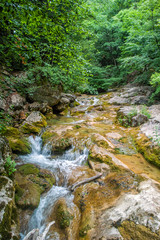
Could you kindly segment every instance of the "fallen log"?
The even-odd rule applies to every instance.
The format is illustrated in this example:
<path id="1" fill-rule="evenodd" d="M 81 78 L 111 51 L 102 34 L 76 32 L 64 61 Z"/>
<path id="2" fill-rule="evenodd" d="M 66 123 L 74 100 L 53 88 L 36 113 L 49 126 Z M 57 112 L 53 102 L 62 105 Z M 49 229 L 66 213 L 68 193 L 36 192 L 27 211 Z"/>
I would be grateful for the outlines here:
<path id="1" fill-rule="evenodd" d="M 102 173 L 101 173 L 97 175 L 87 179 L 85 179 L 77 183 L 73 184 L 70 188 L 71 191 L 74 191 L 76 187 L 77 187 L 86 183 L 88 183 L 97 179 L 101 177 L 102 175 Z"/>
<path id="2" fill-rule="evenodd" d="M 23 240 L 45 240 L 47 234 L 50 228 L 55 222 L 56 221 L 53 221 L 49 223 L 42 234 L 42 236 L 39 232 L 39 229 L 34 229 L 27 234 L 24 238 Z"/>

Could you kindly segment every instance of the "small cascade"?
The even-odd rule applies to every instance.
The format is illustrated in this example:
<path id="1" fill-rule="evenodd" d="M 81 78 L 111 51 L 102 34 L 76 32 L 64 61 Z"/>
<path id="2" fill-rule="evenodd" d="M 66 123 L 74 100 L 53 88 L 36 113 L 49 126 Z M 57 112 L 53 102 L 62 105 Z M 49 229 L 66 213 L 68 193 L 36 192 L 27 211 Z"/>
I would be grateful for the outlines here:
<path id="1" fill-rule="evenodd" d="M 74 147 L 68 150 L 63 154 L 59 156 L 54 156 L 54 159 L 51 155 L 51 152 L 48 145 L 43 146 L 41 137 L 37 136 L 36 137 L 30 136 L 29 139 L 32 148 L 32 152 L 25 156 L 21 156 L 22 163 L 31 163 L 40 166 L 41 168 L 50 170 L 54 174 L 56 178 L 57 186 L 53 186 L 47 193 L 41 197 L 40 203 L 38 207 L 34 212 L 29 222 L 29 226 L 27 227 L 25 232 L 21 234 L 22 240 L 26 234 L 33 229 L 38 228 L 42 234 L 47 224 L 46 220 L 58 199 L 65 198 L 67 206 L 73 208 L 74 205 L 73 200 L 73 196 L 68 188 L 68 176 L 71 171 L 75 168 L 84 164 L 88 156 L 88 151 L 85 147 L 83 151 L 78 151 L 74 149 Z M 61 175 L 63 178 L 63 183 L 61 180 L 61 186 L 58 186 Z"/>

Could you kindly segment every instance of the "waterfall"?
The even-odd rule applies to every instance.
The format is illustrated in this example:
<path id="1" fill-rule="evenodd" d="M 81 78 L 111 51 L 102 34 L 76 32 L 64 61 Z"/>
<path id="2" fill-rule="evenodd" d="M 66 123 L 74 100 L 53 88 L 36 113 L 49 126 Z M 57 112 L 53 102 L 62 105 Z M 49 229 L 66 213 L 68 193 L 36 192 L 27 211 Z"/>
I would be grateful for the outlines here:
<path id="1" fill-rule="evenodd" d="M 46 219 L 57 200 L 61 198 L 65 198 L 67 204 L 71 207 L 74 205 L 73 200 L 73 196 L 69 190 L 67 184 L 68 186 L 68 180 L 67 176 L 73 169 L 84 164 L 88 156 L 88 151 L 85 147 L 83 151 L 75 150 L 73 147 L 65 152 L 61 155 L 53 158 L 51 155 L 51 152 L 48 145 L 43 146 L 41 137 L 37 136 L 36 137 L 30 136 L 29 140 L 31 144 L 32 151 L 29 155 L 21 156 L 22 163 L 31 163 L 37 165 L 42 168 L 50 170 L 55 175 L 57 184 L 58 184 L 59 180 L 59 174 L 63 175 L 64 180 L 63 181 L 62 186 L 53 186 L 46 194 L 41 197 L 40 203 L 37 209 L 33 213 L 29 222 L 28 228 L 27 228 L 25 233 L 21 234 L 22 240 L 26 233 L 27 235 L 27 231 L 31 231 L 32 229 L 37 228 L 42 232 L 43 232 L 46 226 Z"/>

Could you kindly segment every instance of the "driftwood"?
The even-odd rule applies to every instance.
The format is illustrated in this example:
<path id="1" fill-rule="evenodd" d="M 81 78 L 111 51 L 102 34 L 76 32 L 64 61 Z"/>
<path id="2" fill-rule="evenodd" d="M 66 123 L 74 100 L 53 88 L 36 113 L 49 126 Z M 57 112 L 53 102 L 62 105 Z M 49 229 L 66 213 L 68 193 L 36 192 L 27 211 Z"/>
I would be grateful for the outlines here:
<path id="1" fill-rule="evenodd" d="M 77 183 L 73 184 L 70 188 L 71 191 L 74 191 L 76 187 L 77 187 L 86 183 L 88 183 L 92 181 L 101 177 L 102 176 L 102 172 L 101 174 L 99 174 L 90 178 L 86 179 L 83 180 Z"/>
<path id="2" fill-rule="evenodd" d="M 42 235 L 39 233 L 39 229 L 34 229 L 27 234 L 24 238 L 23 240 L 45 240 L 45 238 L 50 228 L 55 222 L 56 221 L 53 221 L 49 223 L 42 234 Z"/>

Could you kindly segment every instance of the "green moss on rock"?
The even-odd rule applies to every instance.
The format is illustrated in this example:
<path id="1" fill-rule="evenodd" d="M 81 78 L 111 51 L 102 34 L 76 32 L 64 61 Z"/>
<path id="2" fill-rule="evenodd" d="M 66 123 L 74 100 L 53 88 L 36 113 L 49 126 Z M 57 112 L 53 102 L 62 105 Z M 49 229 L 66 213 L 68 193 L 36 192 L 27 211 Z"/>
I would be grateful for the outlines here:
<path id="1" fill-rule="evenodd" d="M 41 132 L 41 128 L 27 123 L 25 123 L 21 128 L 22 132 L 26 134 L 31 134 L 32 133 L 39 134 Z"/>
<path id="2" fill-rule="evenodd" d="M 34 174 L 38 174 L 39 173 L 39 169 L 32 164 L 26 164 L 24 165 L 19 167 L 19 169 L 18 169 L 21 174 L 25 175 Z"/>
<path id="3" fill-rule="evenodd" d="M 8 138 L 9 142 L 9 144 L 13 152 L 19 154 L 29 154 L 31 152 L 31 148 L 29 143 L 27 139 L 25 138 L 18 139 L 14 138 Z"/>
<path id="4" fill-rule="evenodd" d="M 160 236 L 158 234 L 154 233 L 148 228 L 142 225 L 138 225 L 131 221 L 124 221 L 118 229 L 120 232 L 123 238 L 123 239 L 128 240 L 133 240 L 131 239 L 140 240 L 149 240 L 153 239 L 156 240 L 160 240 Z"/>
<path id="5" fill-rule="evenodd" d="M 73 218 L 73 217 L 69 212 L 66 207 L 66 206 L 61 203 L 60 203 L 57 208 L 57 217 L 58 223 L 61 229 L 65 229 L 65 228 L 69 227 L 70 223 L 70 222 Z"/>
<path id="6" fill-rule="evenodd" d="M 5 136 L 8 138 L 9 137 L 14 138 L 12 137 L 16 138 L 19 138 L 21 134 L 20 135 L 20 131 L 16 128 L 12 127 L 6 127 L 6 128 L 3 134 Z"/>

